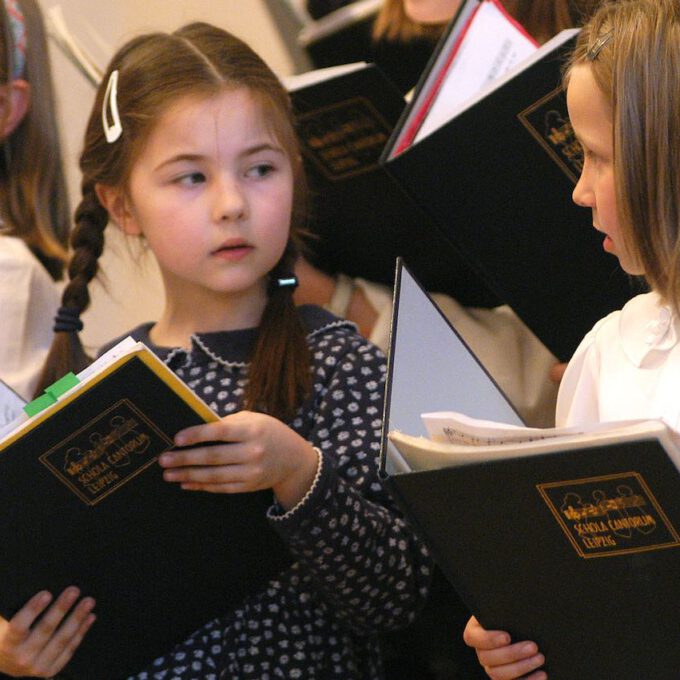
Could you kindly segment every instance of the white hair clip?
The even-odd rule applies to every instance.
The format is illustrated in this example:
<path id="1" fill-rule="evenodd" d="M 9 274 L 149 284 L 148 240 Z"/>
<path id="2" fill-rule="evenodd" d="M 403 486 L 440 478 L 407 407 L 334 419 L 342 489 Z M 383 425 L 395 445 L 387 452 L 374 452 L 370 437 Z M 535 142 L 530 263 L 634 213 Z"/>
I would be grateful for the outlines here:
<path id="1" fill-rule="evenodd" d="M 122 125 L 120 119 L 117 102 L 117 89 L 119 70 L 114 70 L 110 75 L 106 89 L 102 106 L 102 123 L 105 136 L 108 143 L 112 143 L 116 141 L 122 133 Z M 107 119 L 107 110 L 110 109 L 112 124 L 110 125 Z"/>

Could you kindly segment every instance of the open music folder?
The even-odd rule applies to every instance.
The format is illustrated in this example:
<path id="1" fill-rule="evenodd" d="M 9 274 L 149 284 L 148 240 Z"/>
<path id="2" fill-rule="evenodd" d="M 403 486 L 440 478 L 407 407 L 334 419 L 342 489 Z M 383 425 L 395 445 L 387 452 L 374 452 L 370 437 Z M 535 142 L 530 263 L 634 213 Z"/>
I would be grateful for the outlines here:
<path id="1" fill-rule="evenodd" d="M 680 451 L 675 434 L 660 421 L 621 423 L 542 440 L 501 444 L 461 445 L 429 439 L 420 414 L 453 410 L 472 417 L 523 427 L 521 421 L 498 386 L 405 267 L 398 264 L 388 368 L 381 470 L 398 503 L 432 550 L 439 567 L 471 612 L 489 629 L 509 630 L 514 640 L 535 640 L 546 657 L 545 669 L 551 679 L 612 678 L 619 680 L 668 680 L 680 676 L 680 615 L 680 471 Z"/>
<path id="2" fill-rule="evenodd" d="M 216 413 L 145 345 L 128 337 L 76 376 L 68 374 L 27 405 L 15 421 L 4 428 L 0 437 L 0 496 L 4 504 L 0 519 L 0 615 L 8 620 L 36 593 L 45 589 L 56 595 L 71 584 L 95 599 L 97 620 L 59 677 L 71 680 L 118 680 L 139 671 L 189 636 L 193 631 L 255 593 L 291 563 L 292 558 L 284 542 L 270 526 L 266 514 L 273 501 L 271 490 L 236 494 L 191 493 L 165 481 L 157 457 L 174 446 L 173 437 L 182 428 L 219 419 Z"/>

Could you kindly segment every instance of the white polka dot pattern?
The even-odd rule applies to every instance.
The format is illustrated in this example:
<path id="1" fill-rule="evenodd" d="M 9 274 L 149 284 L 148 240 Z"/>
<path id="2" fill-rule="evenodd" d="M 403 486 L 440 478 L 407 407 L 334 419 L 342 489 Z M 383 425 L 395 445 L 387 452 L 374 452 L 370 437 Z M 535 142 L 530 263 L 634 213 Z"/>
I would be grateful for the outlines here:
<path id="1" fill-rule="evenodd" d="M 295 558 L 294 564 L 261 592 L 250 597 L 234 610 L 202 627 L 176 649 L 133 678 L 137 680 L 265 680 L 277 678 L 373 680 L 383 677 L 376 641 L 376 632 L 409 624 L 426 597 L 431 571 L 430 556 L 395 510 L 377 477 L 385 370 L 384 355 L 354 331 L 354 327 L 325 314 L 318 320 L 320 310 L 316 310 L 316 327 L 308 336 L 313 359 L 313 396 L 300 410 L 290 425 L 322 452 L 323 464 L 314 490 L 290 513 L 274 505 L 269 512 L 270 523 L 286 541 Z M 238 410 L 247 380 L 247 364 L 231 356 L 230 333 L 196 337 L 191 351 L 173 350 L 169 365 L 222 416 Z"/>

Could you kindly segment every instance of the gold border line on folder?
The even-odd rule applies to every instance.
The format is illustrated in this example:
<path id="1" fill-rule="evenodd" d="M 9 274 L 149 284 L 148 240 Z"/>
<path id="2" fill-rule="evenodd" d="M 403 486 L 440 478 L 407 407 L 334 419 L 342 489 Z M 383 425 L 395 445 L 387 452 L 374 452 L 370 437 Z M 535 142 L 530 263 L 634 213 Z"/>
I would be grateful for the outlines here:
<path id="1" fill-rule="evenodd" d="M 544 96 L 533 104 L 517 114 L 517 118 L 521 123 L 538 142 L 574 185 L 578 182 L 578 178 L 571 170 L 562 159 L 545 141 L 542 135 L 540 135 L 529 121 L 527 116 L 541 106 L 547 101 L 554 98 L 557 95 L 562 92 L 562 87 L 560 86 Z"/>
<path id="2" fill-rule="evenodd" d="M 621 473 L 547 483 L 535 484 L 536 488 L 542 496 L 548 507 L 574 548 L 581 558 L 588 559 L 617 556 L 670 548 L 680 547 L 680 537 L 649 487 L 640 473 L 633 471 Z M 631 476 L 636 478 L 642 488 L 647 494 L 648 498 L 663 521 L 667 530 L 675 541 L 644 546 L 636 548 L 627 548 L 595 553 L 584 553 L 574 538 L 570 529 L 564 522 L 549 496 L 545 493 L 544 489 L 598 482 L 604 480 L 612 480 L 620 478 L 630 478 Z"/>
<path id="3" fill-rule="evenodd" d="M 140 474 L 158 459 L 158 455 L 151 457 L 134 471 L 112 486 L 105 492 L 93 498 L 88 497 L 52 464 L 50 456 L 54 451 L 63 447 L 66 441 L 74 439 L 91 427 L 93 421 L 105 418 L 107 414 L 124 404 L 129 409 L 170 448 L 174 445 L 173 441 L 163 432 L 129 400 L 124 398 L 120 400 L 99 414 L 89 422 L 52 447 L 38 458 L 54 475 L 57 479 L 68 487 L 88 506 L 94 506 L 128 482 Z"/>
<path id="4" fill-rule="evenodd" d="M 125 354 L 117 359 L 99 373 L 91 378 L 75 387 L 71 393 L 43 411 L 32 419 L 21 425 L 17 431 L 0 445 L 0 451 L 4 450 L 33 429 L 58 412 L 111 374 L 137 356 L 151 371 L 169 387 L 191 408 L 202 418 L 207 422 L 218 421 L 219 417 L 177 376 L 147 348 L 143 347 Z"/>

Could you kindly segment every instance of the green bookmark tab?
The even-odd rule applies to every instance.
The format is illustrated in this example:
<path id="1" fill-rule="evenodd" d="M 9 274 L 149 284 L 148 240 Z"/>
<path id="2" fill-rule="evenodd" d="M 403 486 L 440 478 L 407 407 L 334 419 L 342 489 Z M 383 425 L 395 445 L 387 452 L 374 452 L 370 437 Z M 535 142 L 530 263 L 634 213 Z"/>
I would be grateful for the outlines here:
<path id="1" fill-rule="evenodd" d="M 34 416 L 52 404 L 56 403 L 56 398 L 48 393 L 44 393 L 23 407 L 24 412 L 30 417 Z"/>
<path id="2" fill-rule="evenodd" d="M 69 372 L 62 377 L 47 388 L 46 388 L 45 392 L 50 395 L 56 400 L 73 387 L 79 383 L 79 380 L 73 372 Z"/>
<path id="3" fill-rule="evenodd" d="M 30 417 L 34 416 L 53 404 L 65 393 L 80 382 L 76 375 L 71 371 L 62 377 L 47 388 L 44 393 L 23 407 L 24 412 Z"/>

